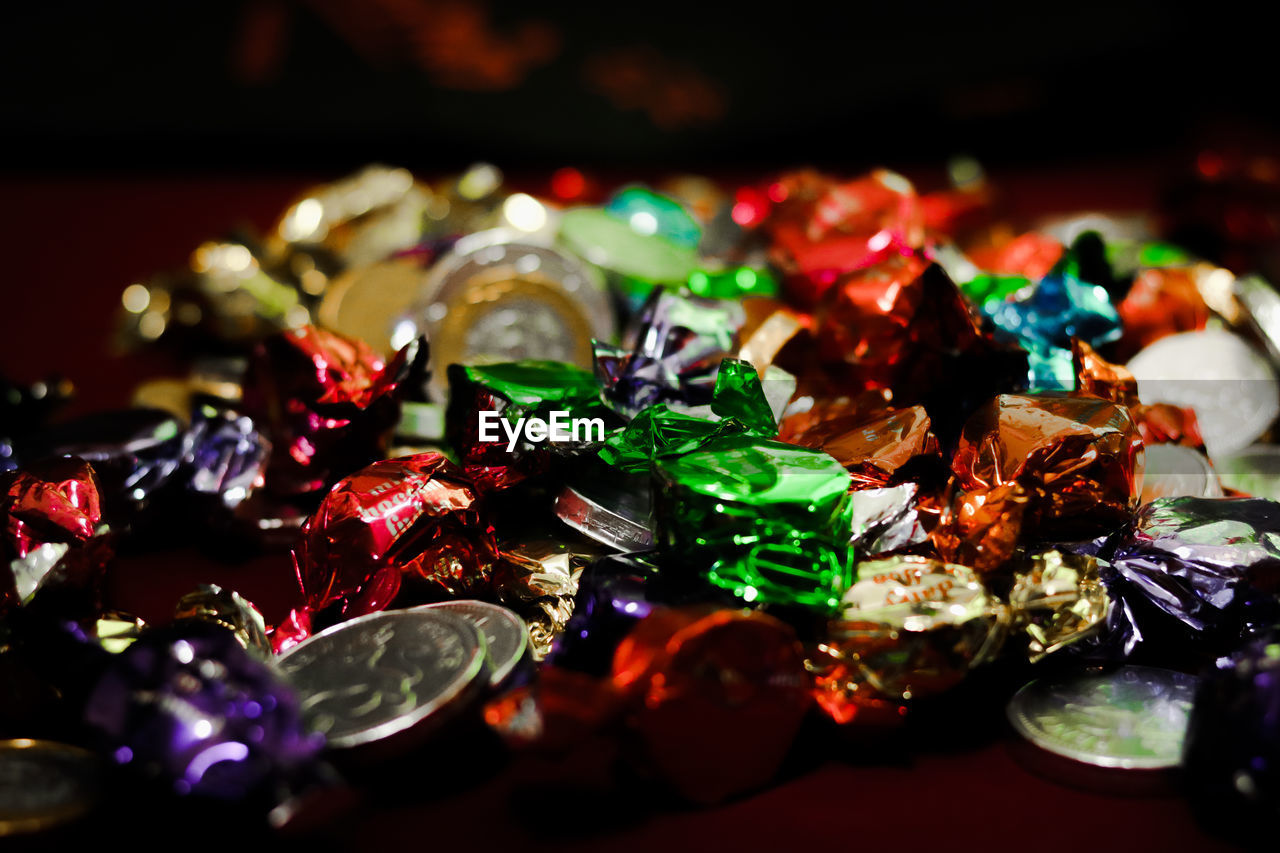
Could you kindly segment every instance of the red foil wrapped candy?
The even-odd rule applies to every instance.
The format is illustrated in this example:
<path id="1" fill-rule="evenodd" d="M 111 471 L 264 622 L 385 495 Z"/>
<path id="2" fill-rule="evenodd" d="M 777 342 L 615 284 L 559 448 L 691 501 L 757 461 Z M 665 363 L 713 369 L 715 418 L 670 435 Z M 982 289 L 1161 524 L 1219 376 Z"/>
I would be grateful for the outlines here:
<path id="1" fill-rule="evenodd" d="M 481 510 L 473 484 L 440 453 L 425 454 L 379 461 L 338 482 L 304 526 L 294 560 L 306 605 L 303 611 L 295 611 L 272 639 L 278 653 L 309 633 L 309 614 L 335 604 L 340 605 L 345 619 L 385 609 L 399 591 L 403 578 L 415 579 L 451 596 L 472 595 L 486 588 L 497 553 L 493 530 Z"/>
<path id="2" fill-rule="evenodd" d="M 246 375 L 244 393 L 245 410 L 259 423 L 266 425 L 273 447 L 266 478 L 266 489 L 277 497 L 316 493 L 337 479 L 380 457 L 384 438 L 398 420 L 400 385 L 425 359 L 425 347 L 419 342 L 410 343 L 387 363 L 364 342 L 309 325 L 274 335 L 258 346 Z"/>
<path id="3" fill-rule="evenodd" d="M 874 265 L 892 256 L 923 246 L 925 235 L 923 210 L 914 187 L 902 176 L 886 170 L 878 170 L 860 178 L 843 183 L 808 171 L 785 176 L 770 187 L 769 195 L 779 200 L 765 225 L 773 240 L 772 258 L 786 274 L 789 287 L 802 304 L 810 304 L 845 273 Z"/>
<path id="4" fill-rule="evenodd" d="M 52 458 L 0 475 L 0 518 L 3 524 L 3 567 L 0 571 L 0 615 L 31 600 L 37 592 L 53 585 L 88 592 L 90 610 L 97 610 L 103 569 L 112 552 L 102 521 L 99 484 L 91 465 L 78 457 Z"/>

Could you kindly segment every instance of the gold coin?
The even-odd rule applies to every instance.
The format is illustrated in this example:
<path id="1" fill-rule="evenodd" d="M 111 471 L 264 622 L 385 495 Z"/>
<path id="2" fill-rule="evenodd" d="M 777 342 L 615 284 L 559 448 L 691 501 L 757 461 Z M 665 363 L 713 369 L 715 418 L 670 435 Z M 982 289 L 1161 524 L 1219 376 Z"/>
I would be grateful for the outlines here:
<path id="1" fill-rule="evenodd" d="M 422 268 L 413 260 L 391 260 L 348 271 L 332 282 L 319 308 L 318 319 L 322 325 L 345 335 L 363 340 L 378 352 L 388 355 L 393 351 L 391 338 L 396 320 L 408 311 L 416 296 L 423 277 Z"/>

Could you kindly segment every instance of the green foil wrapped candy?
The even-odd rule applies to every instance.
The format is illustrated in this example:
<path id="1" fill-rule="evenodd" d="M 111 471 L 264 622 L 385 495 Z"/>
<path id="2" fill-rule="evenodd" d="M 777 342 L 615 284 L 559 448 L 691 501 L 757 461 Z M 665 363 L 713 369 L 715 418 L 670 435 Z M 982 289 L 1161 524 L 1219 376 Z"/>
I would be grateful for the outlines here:
<path id="1" fill-rule="evenodd" d="M 720 362 L 710 407 L 713 418 L 677 411 L 663 403 L 647 407 L 634 417 L 626 428 L 610 436 L 599 454 L 604 461 L 629 473 L 647 472 L 657 459 L 687 454 L 712 441 L 728 436 L 743 434 L 770 438 L 777 434 L 777 424 L 755 368 L 748 363 L 737 359 L 725 359 Z"/>
<path id="2" fill-rule="evenodd" d="M 446 416 L 446 435 L 467 475 L 484 490 L 502 489 L 549 469 L 557 457 L 571 457 L 597 448 L 616 417 L 602 403 L 599 384 L 591 372 L 567 363 L 532 360 L 485 365 L 449 365 L 448 372 L 451 394 Z M 600 418 L 603 429 L 588 429 L 574 441 L 528 441 L 522 432 L 510 451 L 510 437 L 506 424 L 515 429 L 521 419 L 539 419 L 549 425 L 553 412 L 566 412 L 568 420 Z"/>
<path id="3" fill-rule="evenodd" d="M 748 296 L 773 297 L 779 295 L 780 287 L 777 279 L 768 269 L 746 266 L 716 270 L 699 269 L 690 274 L 686 283 L 688 290 L 698 296 L 719 299 L 737 299 Z"/>
<path id="4" fill-rule="evenodd" d="M 835 459 L 824 453 L 747 435 L 720 438 L 684 455 L 659 459 L 655 465 L 655 513 L 660 546 L 678 555 L 686 564 L 704 570 L 709 581 L 750 603 L 796 604 L 831 612 L 850 583 L 852 562 L 849 539 L 851 524 L 850 475 Z"/>

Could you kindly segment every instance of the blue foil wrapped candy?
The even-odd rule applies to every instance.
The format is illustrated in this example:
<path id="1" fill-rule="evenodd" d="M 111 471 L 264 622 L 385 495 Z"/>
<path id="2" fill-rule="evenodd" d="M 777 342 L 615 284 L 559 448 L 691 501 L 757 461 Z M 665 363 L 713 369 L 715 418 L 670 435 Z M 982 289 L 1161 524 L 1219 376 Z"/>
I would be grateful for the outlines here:
<path id="1" fill-rule="evenodd" d="M 1114 341 L 1121 336 L 1123 324 L 1106 288 L 1083 279 L 1076 274 L 1076 265 L 1068 263 L 1060 266 L 1047 275 L 1024 297 L 1011 300 L 986 300 L 980 306 L 981 311 L 997 329 L 1016 339 L 1029 353 L 1029 381 L 1032 390 L 1073 390 L 1074 374 L 1071 367 L 1071 338 L 1077 337 L 1094 346 Z"/>

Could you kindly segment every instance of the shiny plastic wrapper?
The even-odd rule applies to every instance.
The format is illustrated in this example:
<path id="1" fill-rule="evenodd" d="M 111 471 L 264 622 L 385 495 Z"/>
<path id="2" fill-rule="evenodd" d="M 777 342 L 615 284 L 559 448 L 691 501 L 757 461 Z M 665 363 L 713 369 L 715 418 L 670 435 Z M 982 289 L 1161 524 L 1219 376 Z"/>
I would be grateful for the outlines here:
<path id="1" fill-rule="evenodd" d="M 791 603 L 826 610 L 835 606 L 848 583 L 851 569 L 849 475 L 837 461 L 825 453 L 740 434 L 722 438 L 685 455 L 660 460 L 655 469 L 655 514 L 660 548 L 676 556 L 690 569 L 703 573 L 715 585 L 731 591 L 745 602 Z"/>

